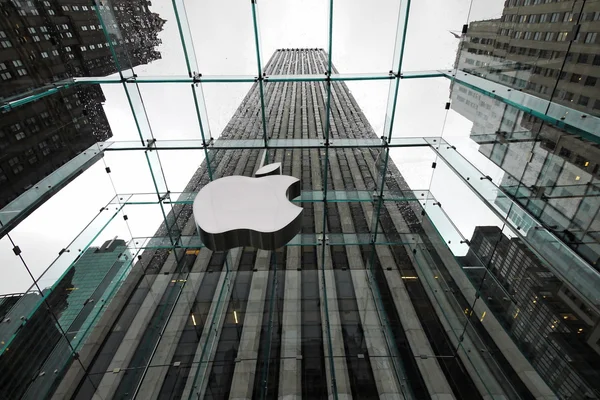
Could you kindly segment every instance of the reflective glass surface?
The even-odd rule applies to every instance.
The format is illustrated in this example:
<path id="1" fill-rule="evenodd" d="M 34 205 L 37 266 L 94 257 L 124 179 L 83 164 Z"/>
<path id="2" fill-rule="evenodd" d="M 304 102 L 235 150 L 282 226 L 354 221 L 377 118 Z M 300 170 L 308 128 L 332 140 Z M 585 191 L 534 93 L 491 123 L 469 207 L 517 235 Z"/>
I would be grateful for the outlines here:
<path id="1" fill-rule="evenodd" d="M 13 0 L 0 5 L 0 128 L 0 382 L 0 398 L 131 399 L 166 398 L 442 399 L 587 399 L 600 397 L 600 138 L 600 0 L 512 0 L 344 2 L 196 2 L 187 0 L 66 2 Z M 273 250 L 243 247 L 213 252 L 202 243 L 191 207 L 198 192 L 214 180 L 233 175 L 252 177 L 261 166 L 281 162 L 281 173 L 299 178 L 302 192 L 290 202 L 302 208 L 302 229 L 283 247 Z M 214 213 L 214 204 L 206 203 L 197 212 Z M 240 192 L 234 200 L 241 204 L 252 197 Z"/>

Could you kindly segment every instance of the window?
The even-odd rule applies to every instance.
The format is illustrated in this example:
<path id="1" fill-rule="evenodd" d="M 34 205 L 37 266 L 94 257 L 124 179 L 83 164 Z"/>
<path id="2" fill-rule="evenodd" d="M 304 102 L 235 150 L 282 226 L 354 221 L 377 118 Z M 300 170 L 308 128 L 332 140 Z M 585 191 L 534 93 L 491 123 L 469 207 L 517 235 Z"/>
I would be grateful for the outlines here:
<path id="1" fill-rule="evenodd" d="M 531 32 L 525 32 L 524 39 L 527 40 L 531 40 L 533 33 Z"/>
<path id="2" fill-rule="evenodd" d="M 79 11 L 79 6 L 75 5 L 73 6 L 72 7 L 74 11 Z"/>
<path id="3" fill-rule="evenodd" d="M 0 46 L 1 44 L 2 48 L 8 48 L 12 47 L 12 43 L 8 40 L 3 40 L 1 41 L 0 42 Z"/>
<path id="4" fill-rule="evenodd" d="M 83 25 L 85 26 L 83 26 L 80 28 L 84 31 L 87 31 L 88 30 L 87 26 Z"/>
<path id="5" fill-rule="evenodd" d="M 40 37 L 36 35 L 32 37 L 34 42 L 38 42 L 40 41 Z"/>
<path id="6" fill-rule="evenodd" d="M 31 11 L 33 15 L 39 15 L 38 11 L 37 10 L 33 10 Z M 52 10 L 48 10 L 48 14 L 51 15 L 55 15 L 55 12 Z"/>
<path id="7" fill-rule="evenodd" d="M 580 96 L 577 103 L 580 105 L 585 106 L 587 106 L 589 102 L 590 98 L 586 96 Z"/>
<path id="8" fill-rule="evenodd" d="M 43 58 L 48 58 L 48 53 L 46 52 L 41 52 L 42 59 Z"/>
<path id="9" fill-rule="evenodd" d="M 30 149 L 25 152 L 25 156 L 28 158 L 28 162 L 31 164 L 35 164 L 37 162 L 37 158 L 33 150 L 34 149 Z"/>
<path id="10" fill-rule="evenodd" d="M 596 109 L 600 109 L 600 99 L 596 99 L 598 100 L 595 100 L 593 108 Z"/>
<path id="11" fill-rule="evenodd" d="M 577 62 L 578 63 L 584 63 L 584 64 L 588 62 L 588 54 L 582 53 L 578 55 Z"/>
<path id="12" fill-rule="evenodd" d="M 582 14 L 582 21 L 591 21 L 595 20 L 596 14 L 595 12 L 588 12 Z"/>
<path id="13" fill-rule="evenodd" d="M 97 47 L 93 44 L 91 44 L 89 47 L 90 50 L 93 50 Z"/>
<path id="14" fill-rule="evenodd" d="M 65 5 L 63 5 L 62 8 L 63 11 L 69 11 L 69 7 Z"/>
<path id="15" fill-rule="evenodd" d="M 0 73 L 0 78 L 1 76 L 2 80 L 7 80 L 12 78 L 12 74 L 11 76 L 10 72 L 2 72 L 4 73 Z"/>
<path id="16" fill-rule="evenodd" d="M 19 160 L 17 157 L 13 157 L 13 158 L 9 160 L 9 164 L 12 169 L 13 173 L 16 174 L 20 173 L 23 169 L 23 167 L 24 166 L 20 165 Z"/>
<path id="17" fill-rule="evenodd" d="M 46 7 L 50 7 L 51 5 L 49 1 L 44 1 L 43 3 Z"/>
<path id="18" fill-rule="evenodd" d="M 48 34 L 44 34 L 44 39 L 46 40 L 50 40 L 50 35 Z"/>
<path id="19" fill-rule="evenodd" d="M 551 22 L 558 22 L 560 18 L 560 13 L 552 13 L 551 18 Z"/>
<path id="20" fill-rule="evenodd" d="M 52 50 L 52 55 L 57 56 L 59 55 L 59 52 L 56 50 Z"/>
<path id="21" fill-rule="evenodd" d="M 27 71 L 24 69 L 19 69 L 18 68 L 17 73 L 19 76 L 23 76 L 28 75 Z"/>
<path id="22" fill-rule="evenodd" d="M 0 30 L 0 38 L 6 38 L 6 35 L 4 31 Z"/>
<path id="23" fill-rule="evenodd" d="M 558 34 L 557 41 L 566 41 L 568 33 L 569 32 L 561 32 Z"/>
<path id="24" fill-rule="evenodd" d="M 90 29 L 92 30 L 96 30 L 96 26 L 94 25 L 90 25 Z"/>
<path id="25" fill-rule="evenodd" d="M 595 55 L 592 63 L 594 64 L 592 65 L 600 65 L 600 55 Z"/>
<path id="26" fill-rule="evenodd" d="M 71 52 L 72 50 L 70 46 L 66 46 L 65 49 L 67 52 Z"/>
<path id="27" fill-rule="evenodd" d="M 570 81 L 578 83 L 577 82 L 581 81 L 582 77 L 581 75 L 573 73 L 571 76 Z"/>
<path id="28" fill-rule="evenodd" d="M 63 29 L 68 30 L 69 28 L 70 27 L 66 24 L 62 24 L 61 27 Z"/>
<path id="29" fill-rule="evenodd" d="M 40 31 L 44 33 L 45 32 L 47 32 L 47 27 L 43 26 L 42 26 L 38 29 L 40 29 Z"/>
<path id="30" fill-rule="evenodd" d="M 44 156 L 49 154 L 50 152 L 50 150 L 46 141 L 43 141 L 39 143 L 38 146 L 42 151 L 42 153 Z"/>
<path id="31" fill-rule="evenodd" d="M 563 99 L 566 101 L 572 101 L 573 99 L 573 93 L 569 92 L 566 92 L 564 95 Z"/>
<path id="32" fill-rule="evenodd" d="M 0 71 L 6 70 L 7 68 L 5 63 L 0 63 Z"/>
<path id="33" fill-rule="evenodd" d="M 36 33 L 36 31 L 35 27 L 29 27 L 28 30 L 29 33 Z"/>
<path id="34" fill-rule="evenodd" d="M 594 43 L 596 42 L 597 34 L 596 32 L 590 32 L 586 34 L 584 42 L 590 44 L 590 43 Z"/>
<path id="35" fill-rule="evenodd" d="M 540 14 L 540 21 L 538 22 L 543 23 L 548 21 L 548 14 Z"/>
<path id="36" fill-rule="evenodd" d="M 88 9 L 88 6 L 84 6 L 86 5 L 82 6 L 82 10 L 85 11 L 89 10 Z"/>
<path id="37" fill-rule="evenodd" d="M 564 15 L 563 22 L 572 22 L 573 20 L 573 13 L 569 12 L 566 12 Z"/>
<path id="38" fill-rule="evenodd" d="M 545 36 L 545 41 L 553 41 L 555 36 L 555 33 L 553 32 L 547 32 Z"/>
<path id="39" fill-rule="evenodd" d="M 19 60 L 15 60 L 14 59 L 13 64 L 15 67 L 19 67 L 23 65 L 21 61 Z"/>
<path id="40" fill-rule="evenodd" d="M 66 36 L 69 38 L 71 38 L 73 36 L 70 32 L 66 32 Z"/>
<path id="41" fill-rule="evenodd" d="M 80 46 L 80 49 L 83 53 L 83 51 L 87 51 L 87 47 L 85 46 Z"/>
<path id="42" fill-rule="evenodd" d="M 102 42 L 101 44 L 100 42 L 97 46 L 98 48 L 102 48 L 103 46 Z"/>
<path id="43" fill-rule="evenodd" d="M 542 36 L 542 32 L 535 32 L 534 36 L 534 40 L 539 40 L 537 41 L 541 40 Z"/>
<path id="44" fill-rule="evenodd" d="M 23 132 L 17 132 L 19 133 L 15 134 L 15 138 L 17 141 L 21 140 L 25 138 L 25 133 Z"/>
<path id="45" fill-rule="evenodd" d="M 595 86 L 597 81 L 597 78 L 590 76 L 588 76 L 585 81 L 585 86 Z"/>

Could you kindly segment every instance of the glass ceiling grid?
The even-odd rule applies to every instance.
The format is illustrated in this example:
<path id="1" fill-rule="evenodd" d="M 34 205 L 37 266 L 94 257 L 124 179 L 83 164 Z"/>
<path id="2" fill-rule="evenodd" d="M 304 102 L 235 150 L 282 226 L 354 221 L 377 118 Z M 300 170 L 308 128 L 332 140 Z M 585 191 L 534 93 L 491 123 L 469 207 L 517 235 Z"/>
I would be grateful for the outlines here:
<path id="1" fill-rule="evenodd" d="M 333 397 L 338 398 L 333 340 L 329 317 L 327 265 L 331 264 L 330 245 L 363 245 L 371 248 L 367 271 L 369 279 L 373 284 L 378 245 L 404 246 L 411 249 L 420 277 L 433 292 L 441 284 L 436 278 L 442 274 L 427 252 L 431 240 L 438 240 L 443 246 L 453 244 L 462 248 L 461 253 L 466 253 L 470 246 L 469 241 L 434 197 L 433 176 L 425 190 L 393 192 L 385 183 L 389 177 L 390 147 L 428 148 L 434 152 L 435 162 L 442 161 L 501 219 L 501 230 L 523 238 L 552 269 L 591 304 L 599 310 L 600 275 L 512 199 L 507 212 L 502 212 L 492 203 L 502 189 L 473 165 L 453 146 L 443 139 L 449 109 L 446 109 L 440 137 L 393 137 L 401 80 L 447 77 L 453 85 L 462 85 L 556 126 L 598 143 L 598 119 L 553 102 L 558 86 L 554 87 L 549 101 L 459 70 L 457 62 L 453 70 L 425 71 L 402 71 L 411 0 L 401 0 L 390 73 L 333 73 L 333 0 L 329 1 L 326 72 L 320 75 L 318 70 L 306 75 L 269 75 L 263 66 L 258 3 L 252 0 L 251 11 L 257 75 L 201 75 L 183 0 L 172 1 L 188 76 L 137 76 L 126 48 L 113 39 L 122 37 L 111 8 L 95 0 L 95 9 L 120 77 L 77 77 L 33 90 L 16 98 L 2 99 L 1 110 L 9 110 L 53 95 L 62 96 L 69 88 L 94 84 L 120 85 L 126 95 L 140 141 L 109 141 L 94 146 L 99 155 L 112 151 L 144 151 L 155 192 L 119 194 L 109 174 L 115 196 L 37 280 L 30 272 L 37 292 L 50 287 L 39 303 L 45 301 L 57 280 L 109 225 L 118 216 L 122 217 L 131 237 L 128 245 L 136 257 L 129 261 L 130 267 L 142 250 L 168 249 L 176 259 L 178 277 L 186 281 L 191 271 L 183 266 L 183 254 L 186 249 L 198 249 L 203 246 L 197 234 L 184 233 L 185 227 L 177 225 L 178 207 L 191 204 L 195 192 L 170 192 L 160 155 L 169 150 L 202 149 L 210 181 L 219 177 L 213 159 L 215 152 L 240 149 L 263 152 L 267 158 L 270 150 L 305 149 L 321 155 L 321 190 L 306 191 L 294 202 L 312 202 L 322 215 L 321 233 L 297 235 L 287 246 L 320 246 L 319 265 L 327 338 L 328 379 Z M 374 81 L 390 80 L 381 139 L 331 139 L 332 82 Z M 268 99 L 268 83 L 313 82 L 321 86 L 325 104 L 322 139 L 285 139 L 269 136 Z M 213 139 L 203 86 L 213 83 L 254 83 L 259 90 L 262 139 Z M 162 140 L 155 138 L 139 86 L 145 84 L 183 83 L 191 87 L 199 132 L 198 139 Z M 336 149 L 369 148 L 380 153 L 375 166 L 376 190 L 332 190 L 328 181 L 331 159 Z M 371 204 L 374 210 L 367 233 L 331 233 L 327 222 L 328 204 L 358 202 Z M 477 369 L 477 355 L 468 355 L 463 339 L 468 330 L 476 330 L 470 318 L 484 300 L 481 288 L 486 278 L 491 278 L 499 288 L 504 288 L 487 268 L 478 288 L 474 281 L 475 295 L 469 311 L 462 314 L 462 304 L 455 298 L 451 308 L 459 311 L 463 328 L 460 334 L 452 330 L 456 344 L 454 358 L 457 354 L 477 372 L 481 386 L 491 397 L 494 392 Z M 422 212 L 419 222 L 430 226 L 435 235 L 417 234 L 411 231 L 395 237 L 386 233 L 380 223 L 385 206 L 409 203 Z M 128 208 L 150 204 L 158 205 L 166 231 L 164 236 L 153 237 L 153 232 L 134 237 L 126 217 Z M 403 363 L 395 345 L 377 284 L 371 286 L 398 382 L 407 381 Z M 219 294 L 210 325 L 215 328 L 225 310 L 235 277 L 236 253 L 229 251 L 225 263 L 225 278 L 218 288 Z M 210 352 L 218 338 L 216 329 L 210 329 L 211 334 L 204 343 L 193 384 L 200 396 L 210 373 Z M 526 238 L 518 233 L 519 227 L 509 217 L 517 212 L 528 218 L 538 232 L 538 237 Z M 0 213 L 0 224 L 10 230 L 10 219 L 27 208 Z M 440 294 L 433 300 L 449 325 L 453 317 L 444 311 L 448 307 Z M 270 333 L 275 304 L 273 298 L 279 283 L 275 278 L 268 307 Z M 138 393 L 143 378 L 151 363 L 153 351 L 133 392 Z M 401 385 L 405 398 L 414 398 L 410 385 Z M 180 297 L 186 282 L 175 287 L 170 295 Z M 167 322 L 175 309 L 165 309 Z M 540 139 L 541 125 L 534 137 L 535 142 Z M 11 337 L 0 351 L 4 352 L 10 344 Z M 555 261 L 547 258 L 555 256 L 559 261 L 558 269 Z M 19 255 L 24 266 L 29 271 L 24 259 Z M 86 162 L 79 156 L 78 165 Z M 23 201 L 33 204 L 36 198 Z M 66 178 L 57 175 L 58 182 Z"/>

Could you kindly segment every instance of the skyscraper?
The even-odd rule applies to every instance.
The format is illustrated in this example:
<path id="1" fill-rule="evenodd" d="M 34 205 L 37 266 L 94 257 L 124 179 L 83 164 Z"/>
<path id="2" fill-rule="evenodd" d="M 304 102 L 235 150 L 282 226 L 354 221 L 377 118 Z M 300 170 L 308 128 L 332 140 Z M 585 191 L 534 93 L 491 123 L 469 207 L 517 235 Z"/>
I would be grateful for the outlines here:
<path id="1" fill-rule="evenodd" d="M 484 304 L 476 309 L 484 315 L 473 318 L 468 330 L 464 322 L 475 292 L 447 248 L 414 199 L 405 181 L 393 163 L 384 185 L 386 192 L 405 201 L 385 201 L 380 211 L 380 242 L 369 242 L 375 203 L 368 201 L 335 201 L 336 191 L 372 196 L 378 186 L 378 149 L 333 147 L 328 151 L 308 145 L 304 148 L 272 148 L 267 155 L 268 162 L 282 162 L 284 173 L 302 179 L 303 241 L 271 252 L 245 247 L 226 252 L 149 250 L 144 253 L 101 318 L 55 392 L 54 399 L 128 398 L 307 398 L 449 398 L 476 399 L 493 396 L 540 398 L 553 394 Z M 326 115 L 327 82 L 264 82 L 268 137 L 275 139 L 322 139 L 329 116 L 332 144 L 350 139 L 365 140 L 378 139 L 344 82 L 331 82 L 331 115 Z M 262 150 L 210 150 L 209 158 L 195 173 L 184 192 L 196 192 L 212 179 L 235 174 L 251 176 L 263 160 Z M 328 57 L 322 49 L 282 49 L 275 52 L 265 69 L 268 76 L 323 73 Z M 260 86 L 257 82 L 246 96 L 218 140 L 262 139 Z M 190 205 L 177 205 L 170 215 L 183 235 L 192 235 L 195 231 Z M 325 185 L 333 200 L 323 203 L 318 197 Z M 163 226 L 156 233 L 157 242 L 174 226 Z"/>
<path id="2" fill-rule="evenodd" d="M 600 26 L 600 4 L 595 1 L 576 1 L 508 0 L 505 4 L 501 18 L 471 22 L 465 35 L 458 63 L 460 69 L 540 97 L 595 116 L 600 115 Z"/>
<path id="3" fill-rule="evenodd" d="M 76 262 L 53 287 L 43 290 L 50 292 L 43 303 L 40 293 L 31 292 L 20 296 L 18 302 L 11 304 L 11 315 L 19 315 L 20 319 L 11 320 L 3 318 L 0 324 L 0 334 L 3 352 L 0 356 L 0 397 L 8 399 L 26 398 L 31 399 L 45 398 L 51 392 L 64 373 L 63 369 L 73 361 L 72 352 L 77 350 L 104 310 L 106 303 L 110 302 L 120 284 L 120 279 L 131 258 L 126 249 L 126 242 L 115 238 L 99 247 L 90 247 L 81 255 Z"/>
<path id="4" fill-rule="evenodd" d="M 581 300 L 556 278 L 518 238 L 510 239 L 503 234 L 501 229 L 495 226 L 480 226 L 475 229 L 466 259 L 463 264 L 471 266 L 464 271 L 475 282 L 482 282 L 481 293 L 501 322 L 509 331 L 522 352 L 529 354 L 532 363 L 541 376 L 561 398 L 592 398 L 600 390 L 599 379 L 600 349 L 595 341 L 600 331 L 600 315 L 582 304 Z M 485 279 L 486 270 L 494 276 Z"/>
<path id="5" fill-rule="evenodd" d="M 473 122 L 470 138 L 480 145 L 479 151 L 506 172 L 498 184 L 505 194 L 517 200 L 522 207 L 596 269 L 600 268 L 600 204 L 598 200 L 600 171 L 600 145 L 595 137 L 545 122 L 534 115 L 460 84 L 454 84 L 451 90 L 452 108 Z M 511 0 L 506 2 L 501 18 L 471 22 L 460 44 L 456 68 L 518 90 L 567 107 L 581 112 L 581 119 L 600 116 L 600 55 L 600 3 L 576 1 L 549 2 L 533 0 Z M 503 208 L 503 199 L 499 198 L 497 203 Z"/>
<path id="6" fill-rule="evenodd" d="M 59 94 L 13 108 L 9 104 L 15 94 L 23 98 L 23 93 L 34 95 L 37 89 L 50 87 L 68 78 L 78 76 L 103 76 L 158 59 L 160 55 L 155 48 L 161 43 L 157 36 L 165 21 L 149 10 L 147 1 L 111 1 L 110 5 L 101 5 L 101 13 L 110 6 L 111 26 L 103 27 L 99 24 L 95 8 L 88 3 L 75 4 L 70 1 L 25 1 L 13 0 L 0 3 L 0 98 L 2 106 L 0 117 L 0 207 L 4 206 L 33 185 L 96 142 L 106 140 L 112 136 L 102 105 L 105 99 L 98 85 L 78 86 L 61 90 Z M 112 41 L 111 45 L 121 60 L 121 65 L 116 67 L 105 32 L 105 28 Z"/>

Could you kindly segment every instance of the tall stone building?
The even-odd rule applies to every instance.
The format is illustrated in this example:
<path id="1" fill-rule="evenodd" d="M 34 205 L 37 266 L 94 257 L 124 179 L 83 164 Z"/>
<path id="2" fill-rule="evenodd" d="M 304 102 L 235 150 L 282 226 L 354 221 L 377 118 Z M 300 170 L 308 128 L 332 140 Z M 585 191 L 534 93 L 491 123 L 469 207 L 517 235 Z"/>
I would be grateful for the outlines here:
<path id="1" fill-rule="evenodd" d="M 523 243 L 519 238 L 507 238 L 497 226 L 480 226 L 475 228 L 469 251 L 462 264 L 471 266 L 465 270 L 473 282 L 482 282 L 481 292 L 503 325 L 508 329 L 521 351 L 529 355 L 533 365 L 543 378 L 561 398 L 593 398 L 600 390 L 600 371 L 596 368 L 600 363 L 600 348 L 596 341 L 600 331 L 600 316 L 594 311 L 583 305 L 574 293 L 551 273 Z M 493 275 L 493 279 L 483 277 L 487 271 Z"/>
<path id="2" fill-rule="evenodd" d="M 165 21 L 150 11 L 148 1 L 121 1 L 99 2 L 98 10 L 111 25 L 103 27 L 91 2 L 62 0 L 28 1 L 13 0 L 0 2 L 0 101 L 3 106 L 0 117 L 0 207 L 4 206 L 26 190 L 94 143 L 108 139 L 113 136 L 101 105 L 105 100 L 99 85 L 80 86 L 61 90 L 56 94 L 13 108 L 7 105 L 16 96 L 35 95 L 39 89 L 50 88 L 58 82 L 76 76 L 105 76 L 117 72 L 105 33 L 107 31 L 120 61 L 120 70 L 148 63 L 161 57 L 156 48 L 161 43 L 157 36 Z"/>
<path id="3" fill-rule="evenodd" d="M 594 268 L 600 270 L 600 204 L 598 200 L 600 172 L 600 145 L 597 138 L 547 123 L 523 110 L 459 84 L 454 84 L 451 90 L 452 108 L 473 122 L 470 138 L 480 145 L 479 151 L 506 172 L 499 185 L 504 193 L 515 199 L 532 215 Z M 505 2 L 501 18 L 471 22 L 461 40 L 456 68 L 583 113 L 581 118 L 600 117 L 600 3 L 596 1 L 568 1 L 510 0 Z"/>
<path id="4" fill-rule="evenodd" d="M 499 324 L 494 314 L 483 305 L 483 318 L 467 312 L 474 301 L 474 289 L 422 210 L 411 198 L 411 191 L 393 163 L 383 188 L 399 201 L 385 201 L 380 211 L 377 242 L 370 241 L 376 202 L 367 201 L 335 201 L 335 195 L 373 194 L 379 184 L 376 167 L 380 149 L 330 148 L 327 158 L 323 147 L 270 149 L 268 162 L 282 162 L 283 173 L 300 178 L 302 185 L 303 226 L 299 241 L 272 252 L 246 247 L 224 253 L 207 250 L 146 250 L 109 306 L 55 392 L 53 399 L 131 398 L 148 399 L 187 398 L 217 399 L 278 398 L 323 399 L 327 398 L 398 399 L 457 398 L 463 399 L 504 398 L 542 398 L 553 394 Z M 264 82 L 268 136 L 274 139 L 322 139 L 326 123 L 326 82 Z M 348 139 L 373 140 L 378 139 L 344 82 L 332 82 L 331 87 L 331 143 Z M 184 191 L 196 192 L 212 179 L 235 174 L 252 176 L 264 157 L 261 149 L 210 150 L 210 166 L 205 160 Z M 327 53 L 317 49 L 284 49 L 276 51 L 265 68 L 267 75 L 321 74 L 327 67 Z M 263 139 L 259 83 L 250 89 L 218 140 Z M 171 215 L 177 226 L 161 226 L 154 239 L 159 243 L 169 236 L 196 234 L 190 205 L 175 205 Z M 329 195 L 327 203 L 315 200 L 326 184 Z M 465 317 L 471 321 L 466 330 Z"/>
<path id="5" fill-rule="evenodd" d="M 0 322 L 0 399 L 37 399 L 49 397 L 73 359 L 73 353 L 87 336 L 102 313 L 105 303 L 109 302 L 119 286 L 129 255 L 125 241 L 116 239 L 106 242 L 100 247 L 91 247 L 84 251 L 71 268 L 50 288 L 44 289 L 44 293 L 30 292 L 20 296 L 4 314 L 11 315 Z M 42 301 L 42 294 L 47 298 Z"/>
<path id="6" fill-rule="evenodd" d="M 501 18 L 470 22 L 462 44 L 462 49 L 458 62 L 458 68 L 537 96 L 595 116 L 600 116 L 600 3 L 593 1 L 570 0 L 564 1 L 518 0 L 507 0 Z"/>

